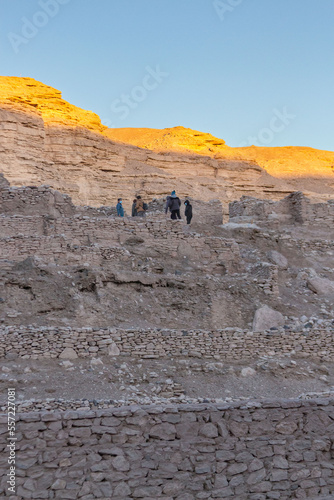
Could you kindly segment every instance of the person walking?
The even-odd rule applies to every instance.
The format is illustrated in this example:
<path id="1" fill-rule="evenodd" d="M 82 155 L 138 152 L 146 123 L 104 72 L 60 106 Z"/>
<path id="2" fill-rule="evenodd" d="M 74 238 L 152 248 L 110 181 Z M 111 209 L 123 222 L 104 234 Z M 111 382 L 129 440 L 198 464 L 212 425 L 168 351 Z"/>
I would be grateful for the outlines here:
<path id="1" fill-rule="evenodd" d="M 137 216 L 137 212 L 136 207 L 137 200 L 136 197 L 133 201 L 132 206 L 132 217 L 133 217 Z"/>
<path id="2" fill-rule="evenodd" d="M 193 214 L 192 211 L 192 206 L 189 201 L 190 200 L 187 200 L 184 202 L 185 206 L 185 216 L 187 220 L 187 224 L 190 224 L 192 219 Z"/>
<path id="3" fill-rule="evenodd" d="M 137 216 L 142 217 L 146 216 L 145 215 L 144 203 L 141 197 L 141 196 L 138 195 L 136 198 L 136 204 L 135 208 L 137 215 Z"/>
<path id="4" fill-rule="evenodd" d="M 179 197 L 178 198 L 174 189 L 171 194 L 170 198 L 167 205 L 167 210 L 170 209 L 171 213 L 171 219 L 174 220 L 178 219 L 181 220 L 181 219 L 180 211 L 181 201 Z"/>
<path id="5" fill-rule="evenodd" d="M 119 197 L 118 202 L 116 206 L 117 212 L 117 216 L 122 217 L 124 217 L 124 209 L 122 205 L 122 199 L 120 198 Z"/>

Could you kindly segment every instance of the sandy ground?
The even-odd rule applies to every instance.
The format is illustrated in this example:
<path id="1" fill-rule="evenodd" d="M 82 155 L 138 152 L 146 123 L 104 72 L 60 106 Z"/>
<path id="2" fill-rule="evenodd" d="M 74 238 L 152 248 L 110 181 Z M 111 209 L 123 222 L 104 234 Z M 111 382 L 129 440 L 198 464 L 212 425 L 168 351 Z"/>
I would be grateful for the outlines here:
<path id="1" fill-rule="evenodd" d="M 4 405 L 7 387 L 16 387 L 18 402 L 33 399 L 59 398 L 67 400 L 75 399 L 129 401 L 144 397 L 154 398 L 170 398 L 178 396 L 183 400 L 200 398 L 209 399 L 260 399 L 296 398 L 304 394 L 327 392 L 334 388 L 334 364 L 319 364 L 312 362 L 288 357 L 280 358 L 261 358 L 254 363 L 239 364 L 184 358 L 157 360 L 136 360 L 126 357 L 117 358 L 103 357 L 95 359 L 77 359 L 70 362 L 57 359 L 47 360 L 3 360 L 0 365 L 1 394 L 0 403 Z"/>

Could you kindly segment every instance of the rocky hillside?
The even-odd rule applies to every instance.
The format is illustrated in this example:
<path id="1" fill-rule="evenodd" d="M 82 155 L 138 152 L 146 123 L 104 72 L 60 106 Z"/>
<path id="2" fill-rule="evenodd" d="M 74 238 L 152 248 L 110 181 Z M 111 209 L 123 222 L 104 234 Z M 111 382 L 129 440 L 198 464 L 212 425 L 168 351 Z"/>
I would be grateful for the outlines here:
<path id="1" fill-rule="evenodd" d="M 334 194 L 332 166 L 334 162 L 334 153 L 317 151 L 305 148 L 229 148 L 223 141 L 212 136 L 179 127 L 162 131 L 148 131 L 144 129 L 115 130 L 104 127 L 96 114 L 73 106 L 62 99 L 59 91 L 29 78 L 0 77 L 0 153 L 1 171 L 14 186 L 46 184 L 70 195 L 76 204 L 97 206 L 104 205 L 114 205 L 117 198 L 122 196 L 129 210 L 134 194 L 140 193 L 149 200 L 169 194 L 175 188 L 181 196 L 189 196 L 206 201 L 219 199 L 225 203 L 246 194 L 262 198 L 279 199 L 298 189 L 302 189 L 311 197 L 325 200 Z"/>

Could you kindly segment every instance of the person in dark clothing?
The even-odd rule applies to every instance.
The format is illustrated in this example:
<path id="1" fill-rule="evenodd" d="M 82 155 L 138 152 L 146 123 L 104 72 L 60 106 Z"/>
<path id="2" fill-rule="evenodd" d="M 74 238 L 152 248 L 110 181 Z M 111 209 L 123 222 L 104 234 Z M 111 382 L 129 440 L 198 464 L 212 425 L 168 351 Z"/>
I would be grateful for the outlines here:
<path id="1" fill-rule="evenodd" d="M 133 201 L 132 208 L 132 217 L 137 216 L 137 212 L 136 207 L 137 200 L 136 197 Z"/>
<path id="2" fill-rule="evenodd" d="M 181 204 L 181 200 L 177 197 L 175 191 L 173 191 L 168 202 L 167 209 L 169 208 L 171 212 L 171 219 L 174 220 L 178 219 L 181 220 L 180 209 Z"/>
<path id="3" fill-rule="evenodd" d="M 116 206 L 117 212 L 117 216 L 122 217 L 124 217 L 124 209 L 122 205 L 122 199 L 120 198 L 119 197 L 118 202 Z"/>
<path id="4" fill-rule="evenodd" d="M 188 200 L 187 200 L 184 202 L 185 206 L 185 215 L 187 220 L 187 224 L 190 224 L 193 215 L 192 210 L 192 206 Z"/>

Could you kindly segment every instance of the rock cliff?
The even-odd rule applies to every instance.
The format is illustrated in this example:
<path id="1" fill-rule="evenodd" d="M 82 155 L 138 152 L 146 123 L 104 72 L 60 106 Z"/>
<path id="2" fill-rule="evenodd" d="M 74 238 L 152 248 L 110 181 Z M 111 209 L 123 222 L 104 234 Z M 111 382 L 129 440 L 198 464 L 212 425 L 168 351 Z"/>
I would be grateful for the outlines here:
<path id="1" fill-rule="evenodd" d="M 96 114 L 73 106 L 62 99 L 59 91 L 29 78 L 0 77 L 0 151 L 1 171 L 13 185 L 48 185 L 70 195 L 76 204 L 97 206 L 104 205 L 114 205 L 117 198 L 122 195 L 128 210 L 134 195 L 140 193 L 148 199 L 164 196 L 176 188 L 180 196 L 189 196 L 206 201 L 217 199 L 226 202 L 237 199 L 245 193 L 263 198 L 279 199 L 295 190 L 297 181 L 299 191 L 303 180 L 308 195 L 326 199 L 333 191 L 333 174 L 328 162 L 334 164 L 334 153 L 318 152 L 324 159 L 319 168 L 313 171 L 314 156 L 308 151 L 304 154 L 305 167 L 301 174 L 297 171 L 290 173 L 295 158 L 288 148 L 276 148 L 270 161 L 267 157 L 271 148 L 242 148 L 235 150 L 225 145 L 224 141 L 211 136 L 179 127 L 165 131 L 152 131 L 150 140 L 141 139 L 140 129 L 132 133 L 138 136 L 136 142 L 127 134 L 104 127 Z M 289 172 L 289 176 L 279 175 L 277 164 Z M 165 136 L 162 146 L 158 136 Z"/>

